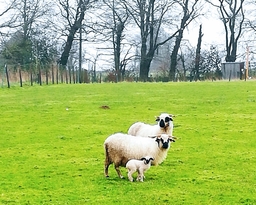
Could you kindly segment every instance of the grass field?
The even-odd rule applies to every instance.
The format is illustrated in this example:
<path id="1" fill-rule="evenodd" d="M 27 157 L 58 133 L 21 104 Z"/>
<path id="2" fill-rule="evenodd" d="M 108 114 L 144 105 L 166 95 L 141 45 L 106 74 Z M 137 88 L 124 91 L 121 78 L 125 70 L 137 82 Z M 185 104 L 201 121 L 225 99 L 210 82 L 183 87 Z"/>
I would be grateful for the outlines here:
<path id="1" fill-rule="evenodd" d="M 226 82 L 169 83 L 126 83 L 110 84 L 54 85 L 44 86 L 0 88 L 0 204 L 135 204 L 233 204 L 256 204 L 256 81 L 245 81 Z M 174 135 L 178 138 L 169 151 L 167 158 L 161 165 L 153 167 L 145 173 L 146 177 L 144 182 L 129 182 L 127 178 L 123 179 L 118 178 L 113 166 L 109 170 L 110 178 L 106 179 L 103 172 L 104 164 L 104 154 L 103 143 L 108 136 L 116 132 L 126 132 L 131 124 L 136 121 L 141 121 L 154 124 L 154 117 L 162 112 L 168 112 L 176 115 L 174 122 Z M 122 167 L 121 172 L 126 176 L 126 170 Z M 107 106 L 111 109 L 101 109 L 103 105 Z"/>

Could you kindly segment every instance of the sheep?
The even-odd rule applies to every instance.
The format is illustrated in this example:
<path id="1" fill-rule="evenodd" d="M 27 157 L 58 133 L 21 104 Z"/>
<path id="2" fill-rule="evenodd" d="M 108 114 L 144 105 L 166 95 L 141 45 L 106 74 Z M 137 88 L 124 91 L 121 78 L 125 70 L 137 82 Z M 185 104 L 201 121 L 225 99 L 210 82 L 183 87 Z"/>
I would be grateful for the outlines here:
<path id="1" fill-rule="evenodd" d="M 128 134 L 130 135 L 137 136 L 149 137 L 147 136 L 156 136 L 162 134 L 167 134 L 171 136 L 173 136 L 173 115 L 165 113 L 162 113 L 160 116 L 156 117 L 156 121 L 158 121 L 158 124 L 154 125 L 146 124 L 141 122 L 137 122 L 132 125 L 131 126 L 128 130 Z"/>
<path id="2" fill-rule="evenodd" d="M 128 178 L 132 183 L 133 179 L 132 174 L 137 171 L 138 172 L 137 181 L 139 181 L 143 182 L 144 178 L 145 178 L 144 173 L 146 171 L 150 168 L 151 164 L 151 161 L 155 160 L 152 157 L 148 156 L 141 158 L 140 160 L 134 159 L 129 160 L 126 165 L 126 167 L 128 170 Z"/>
<path id="3" fill-rule="evenodd" d="M 140 159 L 144 156 L 151 156 L 154 158 L 153 165 L 157 165 L 163 162 L 167 155 L 167 153 L 170 147 L 171 142 L 174 142 L 174 140 L 170 135 L 164 134 L 150 138 L 148 138 L 137 136 L 132 136 L 127 134 L 119 133 L 111 135 L 106 139 L 104 143 L 105 153 L 105 176 L 109 178 L 108 172 L 108 168 L 110 164 L 114 163 L 115 168 L 117 173 L 120 178 L 123 178 L 119 168 L 121 166 L 125 167 L 126 163 L 131 159 Z"/>

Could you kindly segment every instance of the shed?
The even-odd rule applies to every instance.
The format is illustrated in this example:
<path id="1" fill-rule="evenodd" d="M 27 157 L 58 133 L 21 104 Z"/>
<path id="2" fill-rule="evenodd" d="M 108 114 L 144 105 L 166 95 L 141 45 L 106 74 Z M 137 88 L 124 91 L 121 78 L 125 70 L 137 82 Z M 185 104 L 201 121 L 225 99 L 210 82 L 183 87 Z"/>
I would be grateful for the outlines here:
<path id="1" fill-rule="evenodd" d="M 222 63 L 221 67 L 222 73 L 222 78 L 225 79 L 241 79 L 242 81 L 244 69 L 244 64 L 246 63 L 242 62 L 224 62 L 226 63 Z"/>

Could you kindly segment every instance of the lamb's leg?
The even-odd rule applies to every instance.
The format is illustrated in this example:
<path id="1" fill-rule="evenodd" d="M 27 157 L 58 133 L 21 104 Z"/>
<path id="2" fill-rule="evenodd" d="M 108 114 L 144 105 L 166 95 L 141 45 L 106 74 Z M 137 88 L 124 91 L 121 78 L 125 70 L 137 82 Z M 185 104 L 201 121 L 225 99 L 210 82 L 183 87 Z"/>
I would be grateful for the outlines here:
<path id="1" fill-rule="evenodd" d="M 132 175 L 134 172 L 134 170 L 129 170 L 128 173 L 128 178 L 132 183 L 133 181 L 133 179 Z"/>
<path id="2" fill-rule="evenodd" d="M 140 175 L 140 181 L 143 182 L 144 178 L 144 174 L 142 172 Z"/>
<path id="3" fill-rule="evenodd" d="M 117 173 L 120 178 L 124 178 L 123 177 L 120 171 L 119 167 L 120 166 L 115 164 L 115 168 Z"/>
<path id="4" fill-rule="evenodd" d="M 138 171 L 138 174 L 137 181 L 139 181 L 143 182 L 144 177 L 144 173 L 143 169 L 140 168 Z"/>
<path id="5" fill-rule="evenodd" d="M 139 168 L 138 173 L 138 175 L 136 180 L 139 181 L 141 181 L 141 170 Z"/>

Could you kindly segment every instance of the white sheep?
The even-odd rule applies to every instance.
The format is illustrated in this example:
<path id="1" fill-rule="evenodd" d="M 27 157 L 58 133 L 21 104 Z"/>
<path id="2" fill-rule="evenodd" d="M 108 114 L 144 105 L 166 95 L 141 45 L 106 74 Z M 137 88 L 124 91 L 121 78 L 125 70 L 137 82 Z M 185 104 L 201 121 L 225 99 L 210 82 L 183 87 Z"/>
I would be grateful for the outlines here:
<path id="1" fill-rule="evenodd" d="M 104 143 L 105 153 L 105 176 L 108 177 L 108 168 L 110 164 L 114 163 L 115 168 L 119 177 L 123 178 L 120 171 L 119 167 L 121 166 L 125 167 L 126 163 L 131 159 L 140 159 L 145 156 L 150 156 L 155 159 L 152 163 L 153 165 L 157 165 L 163 162 L 167 155 L 167 153 L 170 147 L 171 142 L 175 142 L 171 135 L 164 134 L 160 135 L 153 138 L 149 138 L 137 136 L 133 136 L 121 133 L 117 133 L 110 136 L 106 139 Z"/>
<path id="2" fill-rule="evenodd" d="M 143 182 L 144 178 L 145 178 L 144 173 L 145 172 L 149 169 L 151 165 L 151 161 L 155 160 L 153 158 L 149 156 L 145 156 L 139 160 L 135 159 L 132 159 L 127 162 L 126 167 L 128 170 L 128 178 L 132 183 L 133 179 L 132 174 L 137 171 L 138 172 L 137 181 L 139 181 Z"/>
<path id="3" fill-rule="evenodd" d="M 146 124 L 142 122 L 137 122 L 132 125 L 131 126 L 128 130 L 128 133 L 129 135 L 146 137 L 151 136 L 156 136 L 162 134 L 167 134 L 171 136 L 173 135 L 173 115 L 165 113 L 162 113 L 160 116 L 156 117 L 156 121 L 158 121 L 158 124 L 154 125 Z"/>

